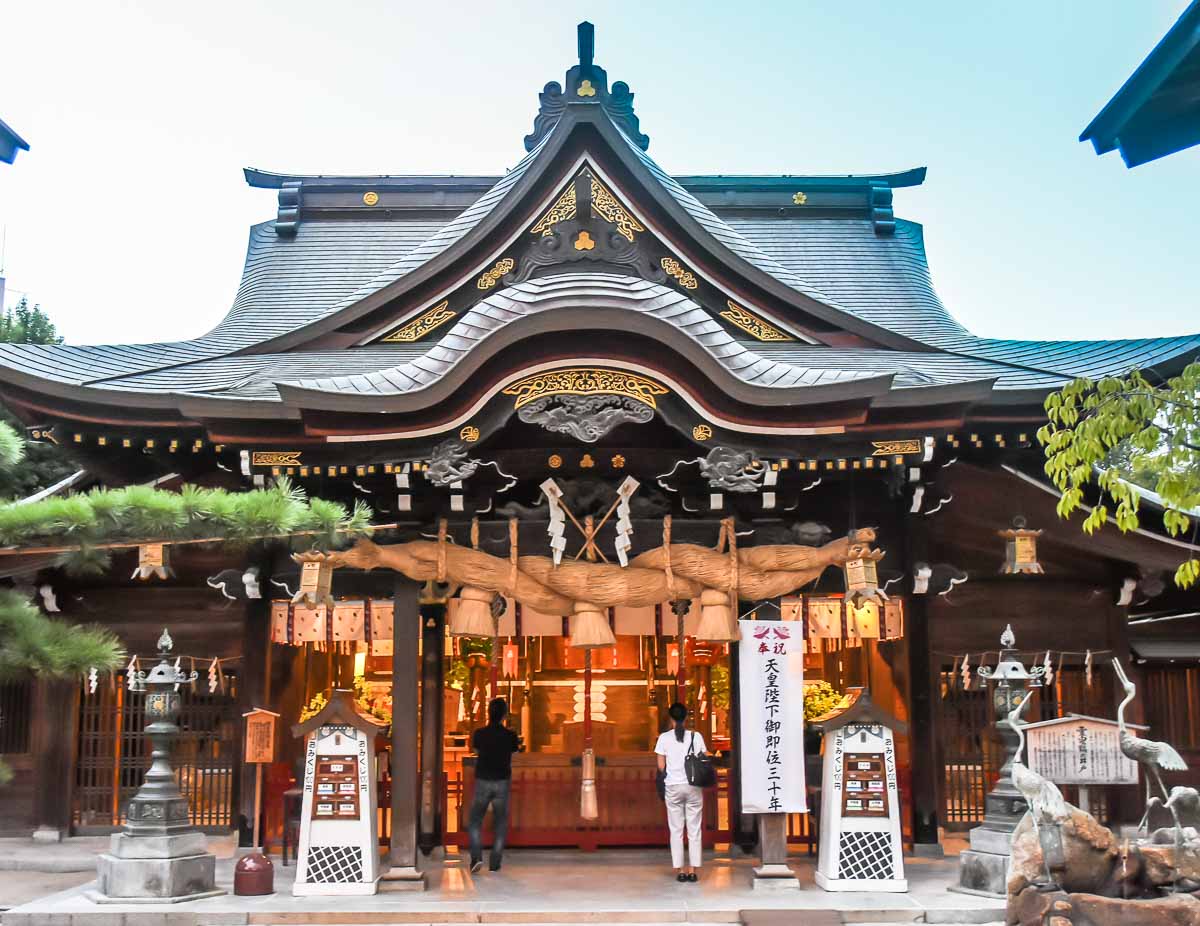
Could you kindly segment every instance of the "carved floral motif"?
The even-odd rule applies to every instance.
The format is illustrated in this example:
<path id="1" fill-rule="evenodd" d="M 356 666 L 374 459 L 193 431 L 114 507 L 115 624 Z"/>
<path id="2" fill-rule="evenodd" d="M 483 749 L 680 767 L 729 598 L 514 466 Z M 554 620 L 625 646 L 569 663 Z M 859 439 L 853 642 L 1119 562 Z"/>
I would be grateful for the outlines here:
<path id="1" fill-rule="evenodd" d="M 514 410 L 544 396 L 568 394 L 573 395 L 587 395 L 604 393 L 629 397 L 652 408 L 656 407 L 655 397 L 668 394 L 669 390 L 653 380 L 629 372 L 596 368 L 571 368 L 549 371 L 527 377 L 506 387 L 503 394 L 515 396 Z"/>
<path id="2" fill-rule="evenodd" d="M 456 312 L 448 309 L 448 300 L 445 300 L 417 318 L 407 323 L 382 339 L 383 343 L 411 343 L 419 340 L 449 320 L 456 316 Z"/>
<path id="3" fill-rule="evenodd" d="M 515 263 L 512 258 L 504 258 L 496 263 L 492 269 L 482 274 L 477 282 L 477 288 L 481 290 L 486 290 L 494 287 L 502 277 L 513 270 Z"/>
<path id="4" fill-rule="evenodd" d="M 669 257 L 663 257 L 660 263 L 663 270 L 670 276 L 676 279 L 679 285 L 684 288 L 689 290 L 693 290 L 697 288 L 698 284 L 694 275 L 673 258 Z"/>
<path id="5" fill-rule="evenodd" d="M 739 306 L 735 303 L 727 300 L 728 309 L 720 313 L 722 317 L 758 340 L 766 342 L 793 341 L 793 338 Z"/>

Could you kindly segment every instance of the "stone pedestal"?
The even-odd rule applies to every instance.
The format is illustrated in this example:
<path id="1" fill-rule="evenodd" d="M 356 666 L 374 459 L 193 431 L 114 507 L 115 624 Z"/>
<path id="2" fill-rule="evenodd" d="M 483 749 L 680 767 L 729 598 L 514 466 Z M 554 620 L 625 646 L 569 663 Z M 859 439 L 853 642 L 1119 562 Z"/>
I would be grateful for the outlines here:
<path id="1" fill-rule="evenodd" d="M 794 873 L 787 864 L 786 814 L 758 814 L 761 865 L 753 869 L 754 875 L 752 886 L 754 890 L 774 891 L 799 889 L 799 882 Z"/>
<path id="2" fill-rule="evenodd" d="M 176 902 L 218 895 L 225 892 L 215 888 L 215 857 L 205 851 L 205 837 L 200 832 L 190 832 L 176 835 L 136 837 L 121 832 L 111 837 L 110 852 L 99 856 L 97 862 L 97 893 L 90 895 L 94 901 L 104 903 Z"/>
<path id="3" fill-rule="evenodd" d="M 421 892 L 427 890 L 426 876 L 416 868 L 407 866 L 393 866 L 382 874 L 379 885 L 381 892 Z"/>
<path id="4" fill-rule="evenodd" d="M 1005 757 L 996 786 L 986 795 L 984 822 L 970 831 L 970 849 L 960 853 L 959 884 L 949 887 L 951 891 L 990 897 L 1006 896 L 1013 833 L 1028 810 L 1028 805 L 1013 783 L 1011 774 L 1018 738 L 1006 718 L 996 723 L 1005 749 Z M 1023 689 L 1008 688 L 995 690 L 997 714 L 1006 714 L 1025 694 Z"/>

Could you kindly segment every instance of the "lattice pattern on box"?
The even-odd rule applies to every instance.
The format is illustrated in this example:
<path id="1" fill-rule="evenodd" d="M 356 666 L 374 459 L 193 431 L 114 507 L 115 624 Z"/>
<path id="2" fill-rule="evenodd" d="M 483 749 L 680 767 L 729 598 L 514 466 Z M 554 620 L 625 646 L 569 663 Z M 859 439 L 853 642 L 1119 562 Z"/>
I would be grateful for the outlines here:
<path id="1" fill-rule="evenodd" d="M 356 846 L 311 846 L 308 855 L 307 880 L 311 883 L 360 883 L 363 879 L 363 863 L 361 847 Z"/>
<path id="2" fill-rule="evenodd" d="M 893 855 L 890 832 L 885 831 L 842 832 L 839 850 L 839 878 L 859 880 L 885 880 L 894 878 L 893 863 Z"/>

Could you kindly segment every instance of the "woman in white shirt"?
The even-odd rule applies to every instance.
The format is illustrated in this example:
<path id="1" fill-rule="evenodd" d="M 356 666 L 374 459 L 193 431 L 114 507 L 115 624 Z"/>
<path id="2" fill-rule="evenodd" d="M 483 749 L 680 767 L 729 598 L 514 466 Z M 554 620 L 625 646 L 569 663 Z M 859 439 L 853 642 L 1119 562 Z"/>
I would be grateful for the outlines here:
<path id="1" fill-rule="evenodd" d="M 671 704 L 667 714 L 673 722 L 673 728 L 660 734 L 655 747 L 659 772 L 665 774 L 665 801 L 668 819 L 673 868 L 678 882 L 695 882 L 699 879 L 696 870 L 702 866 L 702 838 L 703 790 L 688 783 L 685 767 L 685 759 L 689 752 L 699 755 L 707 751 L 702 735 L 686 729 L 688 710 L 682 703 Z M 686 823 L 689 865 L 684 866 L 684 833 Z"/>

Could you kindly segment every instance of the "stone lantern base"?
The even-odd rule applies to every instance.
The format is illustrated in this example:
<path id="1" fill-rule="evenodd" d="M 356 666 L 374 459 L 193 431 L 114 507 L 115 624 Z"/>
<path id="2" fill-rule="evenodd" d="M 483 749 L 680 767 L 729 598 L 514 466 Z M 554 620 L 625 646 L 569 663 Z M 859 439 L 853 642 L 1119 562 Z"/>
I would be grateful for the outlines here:
<path id="1" fill-rule="evenodd" d="M 165 836 L 131 836 L 125 833 L 114 834 L 111 839 L 110 852 L 99 856 L 97 863 L 98 891 L 89 896 L 97 903 L 179 902 L 224 894 L 215 885 L 215 856 L 207 852 L 205 836 L 199 832 L 187 832 L 182 834 Z"/>

